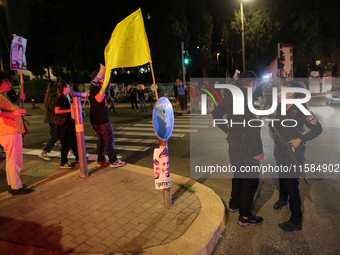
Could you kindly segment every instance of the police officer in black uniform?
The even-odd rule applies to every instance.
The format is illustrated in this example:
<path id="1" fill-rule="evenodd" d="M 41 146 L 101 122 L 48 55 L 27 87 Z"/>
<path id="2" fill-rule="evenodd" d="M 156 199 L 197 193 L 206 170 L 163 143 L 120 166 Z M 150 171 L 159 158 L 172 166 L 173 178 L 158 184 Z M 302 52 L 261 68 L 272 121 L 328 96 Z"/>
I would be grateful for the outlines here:
<path id="1" fill-rule="evenodd" d="M 281 116 L 281 104 L 279 104 L 276 115 L 274 119 L 281 120 L 273 122 L 280 136 L 284 138 L 285 141 L 289 142 L 296 152 L 291 153 L 302 168 L 305 160 L 306 141 L 313 139 L 322 133 L 322 126 L 309 109 L 311 115 L 307 116 L 295 105 L 286 105 L 286 116 Z M 299 177 L 300 167 L 296 166 L 296 171 L 286 172 L 279 172 L 279 180 L 280 192 L 279 199 L 273 206 L 274 210 L 279 210 L 288 204 L 288 198 L 291 214 L 290 220 L 278 225 L 281 229 L 288 232 L 301 230 L 302 228 L 301 221 L 302 223 L 301 199 L 299 191 Z M 297 165 L 293 161 L 290 155 L 283 148 L 283 144 L 275 140 L 274 155 L 278 166 L 290 166 Z M 285 87 L 301 88 L 301 84 L 293 81 L 290 81 L 283 84 L 280 88 Z M 300 98 L 302 93 L 287 93 L 286 96 L 287 99 Z M 307 134 L 303 129 L 305 124 L 310 130 Z M 281 100 L 281 89 L 278 96 Z M 284 126 L 280 123 L 285 119 Z M 270 130 L 270 134 L 273 139 L 273 134 Z M 272 126 L 271 122 L 268 126 Z"/>
<path id="2" fill-rule="evenodd" d="M 229 154 L 231 164 L 236 167 L 237 170 L 234 174 L 232 181 L 232 185 L 231 198 L 229 204 L 229 211 L 233 213 L 239 210 L 239 214 L 238 224 L 242 226 L 253 225 L 260 225 L 263 221 L 262 217 L 253 215 L 251 211 L 253 206 L 254 197 L 258 187 L 259 181 L 259 173 L 243 173 L 240 171 L 242 166 L 259 166 L 259 162 L 263 157 L 262 143 L 260 135 L 260 127 L 249 127 L 247 123 L 252 119 L 256 119 L 255 115 L 249 111 L 247 104 L 247 89 L 252 86 L 252 92 L 254 92 L 256 88 L 256 76 L 254 72 L 250 71 L 245 71 L 238 79 L 236 84 L 242 91 L 245 99 L 244 111 L 245 109 L 244 115 L 233 115 L 233 96 L 229 93 L 223 98 L 222 105 L 217 106 L 212 113 L 214 119 L 223 119 L 223 115 L 227 115 L 229 126 L 225 125 L 217 125 L 221 130 L 228 134 Z"/>

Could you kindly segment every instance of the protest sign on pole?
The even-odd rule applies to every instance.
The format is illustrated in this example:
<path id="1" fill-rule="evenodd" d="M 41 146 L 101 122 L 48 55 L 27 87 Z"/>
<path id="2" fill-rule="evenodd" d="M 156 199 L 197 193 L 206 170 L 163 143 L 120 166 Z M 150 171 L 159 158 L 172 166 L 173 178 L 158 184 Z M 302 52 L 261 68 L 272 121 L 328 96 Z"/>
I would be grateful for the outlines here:
<path id="1" fill-rule="evenodd" d="M 14 35 L 11 46 L 11 57 L 10 62 L 11 70 L 20 70 L 21 88 L 21 93 L 24 94 L 23 74 L 22 70 L 27 70 L 26 53 L 27 38 L 26 40 L 25 38 L 18 36 Z M 22 102 L 22 108 L 24 108 L 24 102 Z"/>
<path id="2" fill-rule="evenodd" d="M 11 70 L 27 70 L 26 53 L 26 51 L 27 39 L 18 36 L 14 36 L 11 46 Z"/>

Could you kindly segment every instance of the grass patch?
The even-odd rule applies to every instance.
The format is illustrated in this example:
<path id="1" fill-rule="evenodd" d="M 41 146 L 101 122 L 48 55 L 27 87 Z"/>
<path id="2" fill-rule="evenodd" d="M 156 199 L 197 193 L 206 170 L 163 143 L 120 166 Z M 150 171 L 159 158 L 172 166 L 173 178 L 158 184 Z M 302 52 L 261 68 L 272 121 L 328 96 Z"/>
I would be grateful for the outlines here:
<path id="1" fill-rule="evenodd" d="M 185 183 L 178 183 L 178 185 L 188 190 L 189 192 L 194 193 L 196 192 L 194 188 L 191 188 L 193 187 Z"/>

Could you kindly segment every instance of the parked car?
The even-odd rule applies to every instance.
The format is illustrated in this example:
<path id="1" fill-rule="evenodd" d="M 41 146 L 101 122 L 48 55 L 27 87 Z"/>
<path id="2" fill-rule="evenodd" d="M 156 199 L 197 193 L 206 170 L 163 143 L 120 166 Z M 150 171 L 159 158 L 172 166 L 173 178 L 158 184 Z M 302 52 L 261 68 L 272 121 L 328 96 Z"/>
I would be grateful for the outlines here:
<path id="1" fill-rule="evenodd" d="M 340 102 L 340 86 L 333 86 L 332 88 L 326 96 L 326 104 L 339 104 Z"/>

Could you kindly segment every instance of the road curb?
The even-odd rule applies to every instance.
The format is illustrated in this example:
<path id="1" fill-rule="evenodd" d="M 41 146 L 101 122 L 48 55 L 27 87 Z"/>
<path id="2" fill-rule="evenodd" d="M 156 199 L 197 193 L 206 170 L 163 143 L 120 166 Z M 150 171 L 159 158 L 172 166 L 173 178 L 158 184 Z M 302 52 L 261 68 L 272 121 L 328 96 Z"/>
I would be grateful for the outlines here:
<path id="1" fill-rule="evenodd" d="M 171 181 L 178 183 L 187 183 L 195 189 L 195 194 L 201 202 L 201 209 L 199 214 L 192 224 L 182 236 L 172 242 L 167 244 L 149 248 L 140 251 L 140 254 L 151 254 L 149 255 L 163 254 L 165 250 L 169 255 L 174 254 L 178 255 L 179 254 L 203 255 L 211 253 L 225 227 L 226 220 L 225 207 L 219 196 L 211 189 L 189 178 L 181 176 L 175 174 L 171 174 Z M 153 169 L 144 167 L 127 164 L 123 168 L 127 170 L 153 176 Z M 84 255 L 92 255 L 89 253 L 84 253 Z M 115 255 L 119 255 L 121 253 L 115 253 Z"/>

